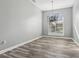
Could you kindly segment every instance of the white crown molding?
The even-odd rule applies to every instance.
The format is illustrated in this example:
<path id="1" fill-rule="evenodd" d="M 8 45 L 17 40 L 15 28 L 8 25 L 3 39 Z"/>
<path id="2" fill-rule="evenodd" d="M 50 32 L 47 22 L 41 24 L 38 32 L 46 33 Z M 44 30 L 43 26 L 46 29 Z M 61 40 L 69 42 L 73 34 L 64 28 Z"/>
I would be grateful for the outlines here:
<path id="1" fill-rule="evenodd" d="M 61 0 L 61 3 L 58 3 L 58 1 L 57 0 L 56 1 L 54 1 L 54 8 L 53 8 L 55 11 L 57 9 L 69 8 L 69 7 L 72 7 L 74 3 L 74 0 L 68 0 L 64 2 L 64 0 Z M 46 6 L 42 6 L 41 3 L 38 4 L 38 0 L 36 0 L 36 2 L 33 2 L 32 0 L 29 0 L 32 4 L 39 8 L 40 10 L 42 10 L 42 11 L 52 10 L 52 8 L 50 8 L 50 5 L 49 5 L 50 3 L 46 4 L 49 5 L 49 6 L 46 7 Z M 46 1 L 50 1 L 50 0 L 46 0 Z M 66 3 L 67 1 L 68 3 Z M 40 1 L 43 1 L 43 0 Z M 45 1 L 45 0 L 44 1 Z M 69 1 L 69 2 L 68 1 Z M 46 3 L 47 3 L 47 2 Z M 64 4 L 65 3 L 65 4 Z M 41 6 L 40 5 L 41 5 Z"/>
<path id="2" fill-rule="evenodd" d="M 41 10 L 43 10 L 35 4 L 32 0 L 29 0 L 32 4 Z"/>

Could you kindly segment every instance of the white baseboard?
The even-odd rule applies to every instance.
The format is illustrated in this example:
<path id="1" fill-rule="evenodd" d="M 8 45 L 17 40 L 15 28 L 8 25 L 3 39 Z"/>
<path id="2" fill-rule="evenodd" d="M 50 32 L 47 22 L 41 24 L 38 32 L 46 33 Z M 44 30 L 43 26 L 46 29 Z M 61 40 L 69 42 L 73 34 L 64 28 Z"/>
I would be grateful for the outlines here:
<path id="1" fill-rule="evenodd" d="M 29 43 L 42 37 L 43 36 L 38 36 L 40 37 L 37 37 L 31 40 L 21 43 L 11 47 L 0 51 L 0 54 L 2 54 L 8 51 L 12 50 L 25 44 Z"/>
<path id="2" fill-rule="evenodd" d="M 68 38 L 66 37 L 59 37 L 47 36 L 43 35 L 45 36 L 40 36 L 28 41 L 21 43 L 11 47 L 0 51 L 0 54 L 2 54 L 8 51 L 12 50 L 25 44 L 29 43 L 42 37 L 48 37 L 59 38 Z M 69 38 L 67 39 L 71 39 L 73 38 Z"/>
<path id="3" fill-rule="evenodd" d="M 79 36 L 79 34 L 77 29 L 75 25 L 74 24 L 74 29 L 76 33 L 78 40 L 79 38 L 78 34 Z M 79 43 L 74 39 L 76 38 L 72 39 L 76 44 L 78 47 L 79 45 Z"/>
<path id="4" fill-rule="evenodd" d="M 74 28 L 76 32 L 76 34 L 79 40 L 79 34 L 77 29 L 75 25 L 74 24 Z"/>
<path id="5" fill-rule="evenodd" d="M 72 39 L 77 46 L 79 47 L 79 43 L 73 39 Z"/>
<path id="6" fill-rule="evenodd" d="M 44 37 L 48 37 L 59 38 L 70 39 L 72 39 L 72 37 L 68 37 L 58 36 L 54 36 L 46 35 L 41 36 Z"/>

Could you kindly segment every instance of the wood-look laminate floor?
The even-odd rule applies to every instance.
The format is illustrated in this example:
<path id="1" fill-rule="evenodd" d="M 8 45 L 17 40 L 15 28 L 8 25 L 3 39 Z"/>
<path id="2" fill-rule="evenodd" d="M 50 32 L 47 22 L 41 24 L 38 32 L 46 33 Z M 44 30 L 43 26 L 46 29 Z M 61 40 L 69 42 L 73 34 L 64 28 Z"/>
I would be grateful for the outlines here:
<path id="1" fill-rule="evenodd" d="M 6 53 L 0 55 L 0 58 L 79 58 L 79 47 L 71 40 L 73 39 L 63 39 L 48 37 L 44 37 L 42 38 L 41 38 L 30 43 L 26 44 L 11 51 L 6 52 Z"/>

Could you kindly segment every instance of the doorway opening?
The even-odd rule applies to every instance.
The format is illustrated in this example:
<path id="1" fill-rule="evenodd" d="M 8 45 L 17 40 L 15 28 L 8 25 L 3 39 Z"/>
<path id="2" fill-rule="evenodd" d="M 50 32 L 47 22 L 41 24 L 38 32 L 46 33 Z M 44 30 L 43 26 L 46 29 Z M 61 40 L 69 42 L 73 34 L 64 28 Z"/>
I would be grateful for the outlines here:
<path id="1" fill-rule="evenodd" d="M 48 35 L 63 36 L 64 36 L 64 18 L 63 14 L 59 13 L 53 13 L 52 15 L 48 16 Z"/>

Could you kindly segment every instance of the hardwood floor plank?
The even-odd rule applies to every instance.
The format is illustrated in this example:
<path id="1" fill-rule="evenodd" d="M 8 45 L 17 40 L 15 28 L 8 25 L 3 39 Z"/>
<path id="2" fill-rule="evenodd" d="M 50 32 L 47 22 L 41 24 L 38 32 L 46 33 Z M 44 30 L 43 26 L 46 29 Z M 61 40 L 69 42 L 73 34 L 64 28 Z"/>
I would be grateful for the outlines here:
<path id="1" fill-rule="evenodd" d="M 9 57 L 2 54 L 1 56 L 0 54 L 0 58 L 9 58 Z"/>
<path id="2" fill-rule="evenodd" d="M 0 55 L 0 58 L 79 58 L 79 47 L 71 40 L 73 39 L 67 39 L 59 38 L 47 37 L 43 37 L 39 39 L 24 45 L 20 47 L 16 48 L 11 51 L 6 52 L 6 53 Z"/>

